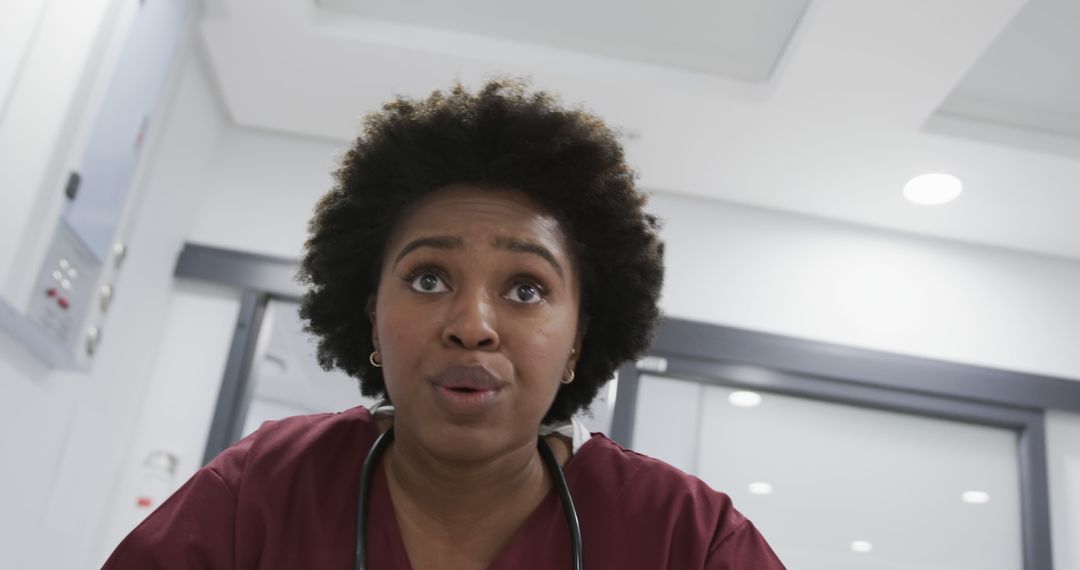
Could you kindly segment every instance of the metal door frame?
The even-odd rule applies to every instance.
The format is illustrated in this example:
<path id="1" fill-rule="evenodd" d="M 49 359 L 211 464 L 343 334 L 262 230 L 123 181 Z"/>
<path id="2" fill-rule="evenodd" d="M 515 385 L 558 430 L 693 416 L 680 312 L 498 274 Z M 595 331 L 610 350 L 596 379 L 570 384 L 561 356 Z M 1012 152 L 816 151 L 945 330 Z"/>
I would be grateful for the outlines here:
<path id="1" fill-rule="evenodd" d="M 1072 380 L 1007 371 L 870 350 L 678 319 L 664 319 L 646 357 L 620 367 L 611 438 L 631 448 L 641 374 L 653 374 L 740 389 L 757 390 L 804 398 L 1010 429 L 1017 433 L 1019 465 L 1024 570 L 1052 570 L 1052 553 L 1045 424 L 1045 412 L 1051 408 L 1080 413 L 1080 383 Z"/>

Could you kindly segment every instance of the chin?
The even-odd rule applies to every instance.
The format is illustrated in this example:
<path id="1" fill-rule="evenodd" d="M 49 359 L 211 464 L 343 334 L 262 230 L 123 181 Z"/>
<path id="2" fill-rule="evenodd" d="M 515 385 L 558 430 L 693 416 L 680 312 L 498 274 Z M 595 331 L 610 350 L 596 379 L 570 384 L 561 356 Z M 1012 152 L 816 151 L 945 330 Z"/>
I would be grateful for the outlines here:
<path id="1" fill-rule="evenodd" d="M 506 428 L 484 423 L 452 423 L 434 422 L 420 430 L 420 443 L 433 455 L 444 461 L 459 462 L 475 462 L 495 459 L 522 444 L 515 441 Z"/>

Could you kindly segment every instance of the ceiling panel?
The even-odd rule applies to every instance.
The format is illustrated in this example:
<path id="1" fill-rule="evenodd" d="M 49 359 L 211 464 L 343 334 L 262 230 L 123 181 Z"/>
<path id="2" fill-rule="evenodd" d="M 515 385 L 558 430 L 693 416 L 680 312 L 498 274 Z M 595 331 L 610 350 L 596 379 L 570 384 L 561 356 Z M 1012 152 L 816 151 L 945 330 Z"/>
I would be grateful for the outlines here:
<path id="1" fill-rule="evenodd" d="M 543 3 L 491 0 L 464 0 L 452 2 L 425 0 L 402 2 L 391 0 L 317 0 L 319 8 L 377 20 L 462 32 L 629 60 L 750 81 L 763 81 L 768 79 L 807 4 L 807 0 L 731 0 L 712 2 L 693 0 L 669 0 L 665 2 L 552 0 Z"/>
<path id="2" fill-rule="evenodd" d="M 1057 133 L 1080 138 L 1080 10 L 1080 3 L 1073 0 L 1031 0 L 1005 29 L 945 101 L 939 111 L 946 113 Z"/>

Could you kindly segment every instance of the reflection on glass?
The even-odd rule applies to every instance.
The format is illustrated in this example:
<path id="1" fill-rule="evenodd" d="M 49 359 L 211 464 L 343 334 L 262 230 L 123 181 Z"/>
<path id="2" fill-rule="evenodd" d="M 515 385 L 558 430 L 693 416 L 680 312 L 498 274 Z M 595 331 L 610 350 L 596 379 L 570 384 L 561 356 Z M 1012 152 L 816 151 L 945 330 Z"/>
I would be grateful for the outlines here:
<path id="1" fill-rule="evenodd" d="M 266 421 L 291 416 L 340 411 L 360 405 L 372 406 L 376 400 L 360 395 L 358 381 L 337 370 L 328 372 L 319 367 L 315 354 L 317 341 L 303 330 L 303 324 L 298 315 L 298 305 L 294 303 L 271 301 L 268 306 L 259 335 L 258 346 L 252 366 L 252 400 L 244 421 L 243 436 L 248 435 Z"/>
<path id="2" fill-rule="evenodd" d="M 789 567 L 804 570 L 1015 570 L 1022 567 L 1017 434 L 1009 430 L 766 393 L 757 407 L 737 407 L 728 402 L 735 390 L 677 379 L 643 376 L 635 416 L 634 447 L 696 475 L 731 496 L 737 508 L 751 519 Z M 770 492 L 760 493 L 766 481 Z"/>

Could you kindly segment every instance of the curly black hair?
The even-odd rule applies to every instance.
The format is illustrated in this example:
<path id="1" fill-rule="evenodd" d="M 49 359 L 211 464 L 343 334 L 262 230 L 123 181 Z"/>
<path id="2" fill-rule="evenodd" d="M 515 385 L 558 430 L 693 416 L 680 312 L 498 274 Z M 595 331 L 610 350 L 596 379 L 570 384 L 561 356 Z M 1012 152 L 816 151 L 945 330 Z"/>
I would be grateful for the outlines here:
<path id="1" fill-rule="evenodd" d="M 318 337 L 318 363 L 327 371 L 335 367 L 358 379 L 363 395 L 386 397 L 385 385 L 381 370 L 369 364 L 368 355 L 373 349 L 371 311 L 386 241 L 403 211 L 425 194 L 458 182 L 523 192 L 557 219 L 565 235 L 581 280 L 581 319 L 586 327 L 574 382 L 561 387 L 543 422 L 562 421 L 591 404 L 598 390 L 624 362 L 641 354 L 649 345 L 659 314 L 658 301 L 663 279 L 663 248 L 656 218 L 644 212 L 645 196 L 638 192 L 614 132 L 584 110 L 563 108 L 552 94 L 531 91 L 519 80 L 497 79 L 472 94 L 458 83 L 447 95 L 437 90 L 421 101 L 398 97 L 364 119 L 362 132 L 344 156 L 333 187 L 316 205 L 297 278 L 308 287 L 299 309 L 308 331 Z"/>

